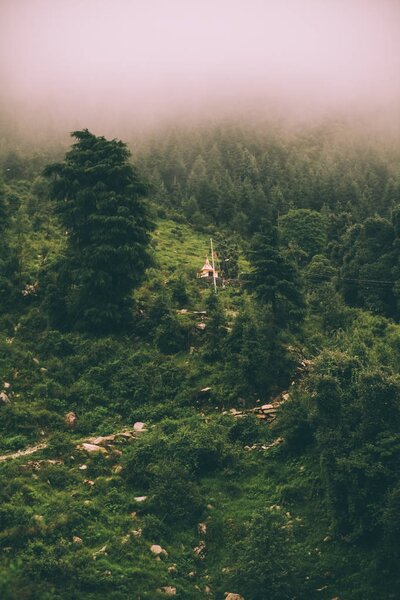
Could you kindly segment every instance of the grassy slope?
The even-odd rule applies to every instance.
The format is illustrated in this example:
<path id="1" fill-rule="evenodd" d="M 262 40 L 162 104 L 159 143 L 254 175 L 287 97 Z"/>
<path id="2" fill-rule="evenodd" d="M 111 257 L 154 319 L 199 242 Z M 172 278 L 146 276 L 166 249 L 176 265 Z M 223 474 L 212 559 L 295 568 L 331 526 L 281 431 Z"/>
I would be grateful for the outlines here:
<path id="1" fill-rule="evenodd" d="M 246 440 L 231 446 L 236 457 L 231 466 L 198 478 L 205 508 L 201 518 L 209 525 L 205 541 L 210 550 L 202 561 L 193 552 L 200 539 L 196 525 L 175 524 L 167 526 L 151 520 L 152 512 L 133 499 L 147 492 L 142 485 L 127 483 L 125 469 L 119 471 L 129 446 L 121 445 L 107 457 L 84 454 L 68 443 L 83 434 L 78 432 L 65 433 L 62 440 L 54 440 L 47 451 L 0 465 L 0 476 L 3 483 L 0 516 L 0 597 L 5 598 L 47 599 L 64 598 L 150 598 L 165 597 L 156 590 L 163 585 L 176 585 L 180 599 L 211 598 L 222 599 L 225 589 L 223 570 L 231 565 L 231 539 L 253 512 L 272 505 L 279 505 L 289 524 L 297 528 L 296 559 L 304 580 L 299 585 L 299 598 L 355 600 L 388 597 L 388 589 L 370 596 L 368 555 L 340 541 L 322 542 L 328 533 L 317 481 L 318 458 L 311 455 L 300 460 L 288 459 L 279 448 L 268 453 L 243 451 Z M 156 255 L 163 278 L 181 270 L 194 276 L 208 249 L 208 238 L 186 226 L 169 221 L 160 221 L 154 234 Z M 13 403 L 31 402 L 40 409 L 41 403 L 36 393 L 52 385 L 54 372 L 65 368 L 56 358 L 40 359 L 40 366 L 33 362 L 34 354 L 29 350 L 30 364 L 26 363 L 23 340 L 19 341 L 17 335 L 14 343 L 18 350 L 3 362 L 4 378 L 11 378 L 10 364 L 20 354 L 20 398 L 14 398 Z M 106 433 L 131 423 L 134 416 L 147 422 L 156 420 L 154 406 L 144 404 L 126 418 L 112 419 L 106 409 L 99 410 L 90 433 Z M 69 407 L 70 398 L 64 398 L 49 414 L 45 432 L 48 437 L 54 429 L 64 431 L 64 425 L 55 418 Z M 193 408 L 188 401 L 174 414 L 180 427 L 184 427 L 184 419 L 193 417 Z M 168 558 L 157 562 L 148 549 L 153 542 L 167 548 Z M 185 352 L 167 359 L 181 369 L 191 360 Z M 33 464 L 40 458 L 56 458 L 61 462 L 54 464 Z M 202 360 L 195 357 L 186 369 L 196 372 Z M 39 424 L 31 437 L 25 436 L 25 442 L 40 439 Z M 196 379 L 199 386 L 208 383 L 207 372 Z M 262 437 L 271 438 L 268 427 L 262 424 Z M 31 395 L 28 387 L 35 383 L 35 396 Z M 157 435 L 155 435 L 153 452 L 157 455 Z M 74 543 L 73 536 L 79 536 L 83 543 Z M 144 533 L 139 537 L 131 532 L 140 530 Z M 209 423 L 213 423 L 218 416 L 209 416 Z M 205 292 L 201 292 L 199 302 L 201 307 Z M 167 572 L 174 563 L 177 572 Z M 73 387 L 66 374 L 66 386 Z M 226 428 L 233 424 L 226 416 Z M 207 584 L 211 589 L 209 595 L 205 592 Z"/>

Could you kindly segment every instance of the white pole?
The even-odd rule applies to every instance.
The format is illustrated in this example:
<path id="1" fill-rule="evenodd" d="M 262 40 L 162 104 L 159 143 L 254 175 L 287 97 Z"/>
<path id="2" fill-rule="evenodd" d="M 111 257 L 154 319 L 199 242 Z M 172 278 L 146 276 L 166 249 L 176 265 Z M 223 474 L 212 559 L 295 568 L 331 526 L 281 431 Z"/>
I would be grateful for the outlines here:
<path id="1" fill-rule="evenodd" d="M 217 293 L 216 279 L 215 270 L 214 256 L 213 247 L 213 243 L 212 238 L 210 238 L 211 248 L 212 265 L 213 269 L 213 276 L 214 292 Z"/>

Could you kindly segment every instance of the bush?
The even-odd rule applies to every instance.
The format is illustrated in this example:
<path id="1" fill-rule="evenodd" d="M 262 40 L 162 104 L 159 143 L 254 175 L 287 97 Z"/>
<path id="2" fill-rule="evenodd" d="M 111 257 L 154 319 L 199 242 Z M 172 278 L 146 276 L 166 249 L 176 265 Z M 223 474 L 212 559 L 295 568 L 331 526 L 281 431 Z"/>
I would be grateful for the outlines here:
<path id="1" fill-rule="evenodd" d="M 205 423 L 201 418 L 195 417 L 180 424 L 179 426 L 172 421 L 166 421 L 158 428 L 140 438 L 136 444 L 130 449 L 125 460 L 127 480 L 132 484 L 147 487 L 154 478 L 150 467 L 160 464 L 165 457 L 178 462 L 192 474 L 201 476 L 209 474 L 230 464 L 234 457 L 234 451 L 227 438 L 229 429 L 217 422 Z"/>
<path id="2" fill-rule="evenodd" d="M 194 481 L 187 467 L 176 461 L 172 461 L 166 460 L 152 467 L 152 474 L 153 478 L 151 488 L 151 501 L 150 506 L 153 510 L 165 523 L 176 526 L 180 524 L 193 524 L 198 521 L 204 508 L 204 501 L 200 494 L 198 486 Z"/>
<path id="3" fill-rule="evenodd" d="M 299 590 L 295 586 L 294 578 L 293 559 L 291 552 L 292 535 L 287 527 L 284 516 L 280 514 L 275 514 L 268 510 L 264 511 L 253 516 L 252 520 L 248 523 L 244 537 L 233 546 L 234 563 L 233 567 L 225 585 L 243 595 L 246 600 L 282 600 L 293 598 Z"/>

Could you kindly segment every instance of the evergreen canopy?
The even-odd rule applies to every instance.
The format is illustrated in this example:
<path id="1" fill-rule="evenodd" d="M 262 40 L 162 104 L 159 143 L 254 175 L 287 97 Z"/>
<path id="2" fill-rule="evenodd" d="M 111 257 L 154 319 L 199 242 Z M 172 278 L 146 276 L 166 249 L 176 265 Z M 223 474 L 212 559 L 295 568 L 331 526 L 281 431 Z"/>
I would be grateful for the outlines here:
<path id="1" fill-rule="evenodd" d="M 45 176 L 52 178 L 52 193 L 56 203 L 56 211 L 66 231 L 68 241 L 66 254 L 57 268 L 57 287 L 63 294 L 68 325 L 93 331 L 110 331 L 120 328 L 129 317 L 131 305 L 131 292 L 139 283 L 150 260 L 147 252 L 150 224 L 142 198 L 146 193 L 146 187 L 140 179 L 136 169 L 129 162 L 130 152 L 123 142 L 95 136 L 86 129 L 71 133 L 77 141 L 66 155 L 64 162 L 50 165 L 44 171 Z M 58 311 L 63 309 L 58 302 Z"/>

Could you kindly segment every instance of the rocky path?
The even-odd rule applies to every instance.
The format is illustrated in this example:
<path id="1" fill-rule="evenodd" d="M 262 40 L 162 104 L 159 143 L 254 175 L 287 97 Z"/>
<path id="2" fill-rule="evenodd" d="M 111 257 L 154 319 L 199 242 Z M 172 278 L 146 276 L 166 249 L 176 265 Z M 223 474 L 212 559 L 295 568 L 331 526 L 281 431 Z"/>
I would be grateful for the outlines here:
<path id="1" fill-rule="evenodd" d="M 79 449 L 89 452 L 105 451 L 105 446 L 107 446 L 119 438 L 131 439 L 140 433 L 146 431 L 144 423 L 138 423 L 135 423 L 132 430 L 126 430 L 118 432 L 105 436 L 90 437 L 73 441 Z M 33 454 L 48 447 L 48 441 L 45 441 L 18 451 L 13 453 L 8 453 L 0 456 L 0 462 L 15 459 Z"/>
<path id="2" fill-rule="evenodd" d="M 3 462 L 9 459 L 17 459 L 17 458 L 33 454 L 39 451 L 44 449 L 48 446 L 48 442 L 43 442 L 36 445 L 32 446 L 26 448 L 13 453 L 9 454 L 0 455 L 0 462 Z"/>

